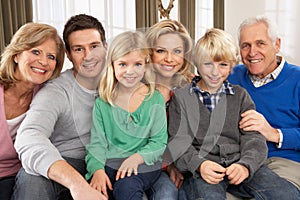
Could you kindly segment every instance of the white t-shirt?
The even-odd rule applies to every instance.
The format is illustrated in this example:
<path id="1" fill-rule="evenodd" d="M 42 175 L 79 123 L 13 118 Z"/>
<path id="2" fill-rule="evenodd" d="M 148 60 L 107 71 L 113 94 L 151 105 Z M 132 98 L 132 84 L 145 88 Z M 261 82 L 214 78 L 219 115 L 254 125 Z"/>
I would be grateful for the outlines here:
<path id="1" fill-rule="evenodd" d="M 24 113 L 12 119 L 8 120 L 7 119 L 8 128 L 12 139 L 14 142 L 17 132 L 17 131 L 21 123 L 25 117 L 26 115 L 26 113 Z"/>

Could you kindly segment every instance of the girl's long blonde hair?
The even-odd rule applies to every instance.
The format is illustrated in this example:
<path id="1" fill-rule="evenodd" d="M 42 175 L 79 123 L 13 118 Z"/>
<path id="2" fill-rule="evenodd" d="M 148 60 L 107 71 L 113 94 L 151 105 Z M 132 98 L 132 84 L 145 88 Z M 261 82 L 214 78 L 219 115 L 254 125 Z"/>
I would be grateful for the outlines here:
<path id="1" fill-rule="evenodd" d="M 116 96 L 116 86 L 118 81 L 116 80 L 113 64 L 113 62 L 122 57 L 128 54 L 133 51 L 140 51 L 143 56 L 145 56 L 145 62 L 146 64 L 145 69 L 145 73 L 143 81 L 149 88 L 149 93 L 150 97 L 153 95 L 155 88 L 154 78 L 151 66 L 149 63 L 150 61 L 150 55 L 149 50 L 144 34 L 141 32 L 136 32 L 128 31 L 117 35 L 111 43 L 108 51 L 106 63 L 104 69 L 103 75 L 100 82 L 99 89 L 99 96 L 105 101 L 112 105 L 114 105 L 113 101 Z"/>

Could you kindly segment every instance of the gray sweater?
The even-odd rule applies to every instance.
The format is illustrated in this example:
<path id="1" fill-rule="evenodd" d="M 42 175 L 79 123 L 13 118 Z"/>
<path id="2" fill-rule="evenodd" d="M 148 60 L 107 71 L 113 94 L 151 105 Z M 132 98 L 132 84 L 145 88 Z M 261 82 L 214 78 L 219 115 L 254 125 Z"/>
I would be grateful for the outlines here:
<path id="1" fill-rule="evenodd" d="M 24 168 L 29 173 L 35 175 L 42 175 L 46 177 L 48 169 L 53 163 L 66 157 L 85 160 L 85 145 L 90 141 L 90 131 L 92 123 L 92 109 L 98 92 L 88 90 L 80 86 L 73 75 L 73 70 L 70 69 L 64 72 L 57 78 L 47 83 L 38 93 L 33 100 L 28 112 L 18 131 L 15 143 L 15 147 Z"/>
<path id="2" fill-rule="evenodd" d="M 175 94 L 172 99 L 169 110 L 169 132 L 170 136 L 168 145 L 168 149 L 175 164 L 181 172 L 185 172 L 189 171 L 195 175 L 198 171 L 199 167 L 203 161 L 210 160 L 218 163 L 225 167 L 229 166 L 233 163 L 237 163 L 242 164 L 248 168 L 251 177 L 258 168 L 262 166 L 267 157 L 267 148 L 265 138 L 257 132 L 245 132 L 238 128 L 238 124 L 241 118 L 240 116 L 244 111 L 255 108 L 254 104 L 246 90 L 238 86 L 234 86 L 235 94 L 231 95 L 223 94 L 214 110 L 211 113 L 198 98 L 196 94 L 189 91 L 189 85 L 183 88 L 175 90 Z"/>

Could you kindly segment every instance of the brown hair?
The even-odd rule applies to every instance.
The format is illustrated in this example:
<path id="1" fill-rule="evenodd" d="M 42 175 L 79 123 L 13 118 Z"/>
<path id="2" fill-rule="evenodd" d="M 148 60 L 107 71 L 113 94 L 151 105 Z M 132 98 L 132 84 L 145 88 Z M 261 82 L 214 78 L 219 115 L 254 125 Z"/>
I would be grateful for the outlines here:
<path id="1" fill-rule="evenodd" d="M 92 16 L 84 14 L 77 14 L 79 15 L 72 16 L 66 23 L 64 27 L 63 36 L 64 44 L 65 42 L 66 51 L 70 52 L 70 45 L 68 39 L 70 34 L 76 31 L 88 29 L 96 29 L 100 34 L 103 45 L 105 46 L 106 42 L 105 31 L 101 23 L 99 20 Z"/>

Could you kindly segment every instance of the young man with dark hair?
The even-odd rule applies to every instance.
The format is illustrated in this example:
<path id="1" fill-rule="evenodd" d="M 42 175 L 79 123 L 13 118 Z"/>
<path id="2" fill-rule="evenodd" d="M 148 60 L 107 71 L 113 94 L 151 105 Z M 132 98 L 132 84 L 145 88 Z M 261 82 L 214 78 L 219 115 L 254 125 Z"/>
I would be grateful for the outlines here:
<path id="1" fill-rule="evenodd" d="M 32 200 L 49 199 L 73 199 L 77 200 L 88 199 L 106 199 L 100 192 L 92 188 L 84 178 L 86 172 L 85 155 L 85 145 L 89 143 L 92 120 L 92 110 L 97 93 L 97 88 L 105 59 L 107 44 L 106 45 L 105 33 L 101 23 L 96 18 L 84 14 L 80 14 L 70 18 L 65 25 L 63 36 L 67 52 L 67 56 L 73 65 L 73 68 L 65 71 L 56 79 L 47 83 L 39 92 L 35 97 L 28 112 L 26 117 L 21 125 L 16 139 L 15 146 L 21 160 L 23 167 L 19 172 L 17 176 L 15 189 L 13 199 Z"/>

